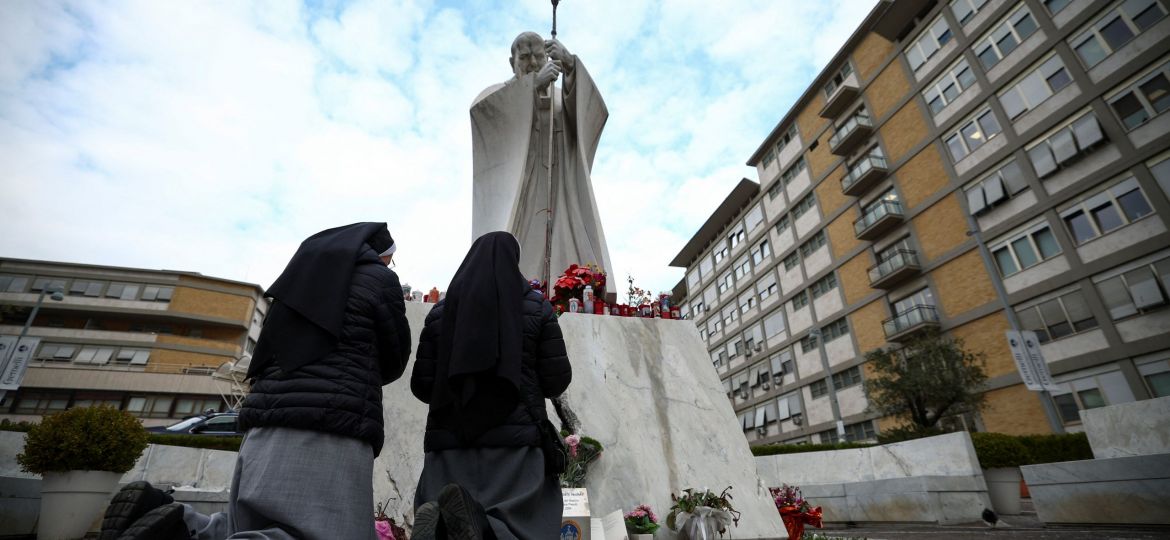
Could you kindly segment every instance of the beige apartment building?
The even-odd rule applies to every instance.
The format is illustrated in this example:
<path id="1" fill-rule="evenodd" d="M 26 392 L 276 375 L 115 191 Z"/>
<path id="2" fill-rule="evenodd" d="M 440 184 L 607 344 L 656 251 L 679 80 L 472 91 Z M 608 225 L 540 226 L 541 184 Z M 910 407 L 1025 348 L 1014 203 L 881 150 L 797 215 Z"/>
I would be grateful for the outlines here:
<path id="1" fill-rule="evenodd" d="M 209 409 L 226 410 L 243 388 L 231 381 L 241 379 L 240 364 L 233 374 L 230 369 L 253 349 L 267 308 L 260 286 L 205 276 L 196 273 L 0 258 L 0 335 L 7 354 L 39 300 L 41 305 L 22 344 L 27 346 L 28 369 L 16 390 L 8 390 L 0 403 L 0 419 L 30 420 L 71 407 L 107 403 L 141 416 L 147 425 L 168 424 L 179 418 Z M 51 291 L 61 291 L 60 300 L 53 299 Z"/>
<path id="2" fill-rule="evenodd" d="M 900 0 L 880 2 L 749 159 L 760 180 L 742 180 L 670 264 L 687 269 L 677 290 L 700 331 L 750 442 L 829 442 L 839 440 L 838 419 L 848 440 L 867 440 L 896 423 L 869 411 L 862 384 L 868 375 L 863 355 L 932 327 L 964 340 L 968 349 L 985 355 L 989 384 L 985 410 L 948 419 L 947 425 L 1016 434 L 1079 430 L 1079 410 L 1170 394 L 1170 232 L 1170 1 L 1160 0 Z M 1004 334 L 1013 324 L 1038 333 L 1044 358 L 1059 388 L 1047 399 L 1023 386 Z"/>

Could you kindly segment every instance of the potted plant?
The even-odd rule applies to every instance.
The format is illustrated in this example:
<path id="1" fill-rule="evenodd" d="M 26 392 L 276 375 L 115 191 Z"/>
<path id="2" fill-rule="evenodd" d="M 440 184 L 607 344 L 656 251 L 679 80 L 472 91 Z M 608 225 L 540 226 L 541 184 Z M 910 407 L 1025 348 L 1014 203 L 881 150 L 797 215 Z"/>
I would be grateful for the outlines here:
<path id="1" fill-rule="evenodd" d="M 623 516 L 626 529 L 630 536 L 630 540 L 651 540 L 655 532 L 659 529 L 658 518 L 648 504 L 640 504 L 636 508 Z"/>
<path id="2" fill-rule="evenodd" d="M 822 507 L 813 508 L 802 495 L 799 487 L 784 484 L 781 488 L 768 488 L 773 498 L 775 506 L 780 514 L 790 538 L 798 539 L 802 538 L 805 525 L 810 525 L 817 528 L 822 528 Z"/>
<path id="3" fill-rule="evenodd" d="M 148 444 L 148 435 L 138 419 L 128 413 L 107 406 L 80 407 L 47 416 L 27 432 L 23 452 L 16 456 L 22 470 L 43 476 L 38 538 L 42 540 L 53 540 L 82 537 L 105 506 L 123 474 L 131 469 Z"/>
<path id="4" fill-rule="evenodd" d="M 1020 488 L 1022 480 L 1019 466 L 1031 463 L 1028 449 L 1017 437 L 998 433 L 971 433 L 971 439 L 980 465 L 983 469 L 993 510 L 1002 515 L 1016 515 L 1020 513 Z"/>
<path id="5" fill-rule="evenodd" d="M 700 493 L 690 488 L 686 489 L 680 494 L 671 494 L 673 504 L 667 518 L 667 526 L 672 530 L 679 532 L 679 537 L 685 540 L 704 540 L 713 538 L 717 532 L 721 538 L 733 524 L 737 527 L 740 513 L 731 506 L 730 485 L 717 495 L 705 488 Z"/>

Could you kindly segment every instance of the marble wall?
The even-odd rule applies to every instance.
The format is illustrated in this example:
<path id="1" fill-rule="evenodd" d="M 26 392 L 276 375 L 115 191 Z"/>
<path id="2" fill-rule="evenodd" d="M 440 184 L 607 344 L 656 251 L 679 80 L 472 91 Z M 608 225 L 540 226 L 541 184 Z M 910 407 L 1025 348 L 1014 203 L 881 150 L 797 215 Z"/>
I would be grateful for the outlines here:
<path id="1" fill-rule="evenodd" d="M 863 448 L 756 457 L 757 467 L 765 484 L 774 488 L 784 484 L 799 486 L 812 504 L 822 506 L 826 522 L 909 522 L 958 523 L 978 521 L 983 508 L 990 507 L 986 486 L 968 433 L 960 432 L 899 443 Z"/>
<path id="2" fill-rule="evenodd" d="M 1080 411 L 1083 426 L 1096 459 L 1163 454 L 1170 454 L 1170 396 L 1144 400 Z"/>

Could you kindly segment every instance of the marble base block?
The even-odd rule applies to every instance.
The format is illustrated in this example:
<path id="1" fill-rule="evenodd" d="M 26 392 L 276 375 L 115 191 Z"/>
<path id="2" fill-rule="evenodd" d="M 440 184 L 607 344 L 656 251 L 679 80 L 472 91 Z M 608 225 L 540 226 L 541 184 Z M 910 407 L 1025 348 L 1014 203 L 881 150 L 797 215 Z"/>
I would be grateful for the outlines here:
<path id="1" fill-rule="evenodd" d="M 1025 466 L 1021 469 L 1040 520 L 1048 524 L 1170 525 L 1170 453 L 1155 455 L 1089 460 Z"/>

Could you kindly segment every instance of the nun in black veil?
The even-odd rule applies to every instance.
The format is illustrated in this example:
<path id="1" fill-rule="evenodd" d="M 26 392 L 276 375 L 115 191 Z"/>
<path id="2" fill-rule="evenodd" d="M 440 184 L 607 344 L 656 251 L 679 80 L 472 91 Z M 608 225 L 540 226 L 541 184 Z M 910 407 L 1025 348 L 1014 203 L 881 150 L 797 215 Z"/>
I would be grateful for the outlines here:
<path id="1" fill-rule="evenodd" d="M 445 299 L 431 309 L 421 334 L 410 386 L 415 397 L 430 405 L 424 442 L 425 458 L 415 497 L 416 514 L 413 539 L 549 539 L 559 532 L 562 503 L 558 477 L 546 473 L 538 422 L 546 420 L 544 399 L 559 396 L 569 385 L 572 375 L 562 335 L 550 303 L 528 285 L 518 268 L 521 247 L 511 233 L 493 232 L 481 236 L 473 244 L 449 286 Z"/>

